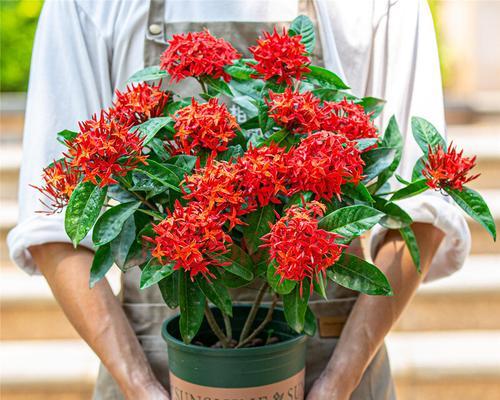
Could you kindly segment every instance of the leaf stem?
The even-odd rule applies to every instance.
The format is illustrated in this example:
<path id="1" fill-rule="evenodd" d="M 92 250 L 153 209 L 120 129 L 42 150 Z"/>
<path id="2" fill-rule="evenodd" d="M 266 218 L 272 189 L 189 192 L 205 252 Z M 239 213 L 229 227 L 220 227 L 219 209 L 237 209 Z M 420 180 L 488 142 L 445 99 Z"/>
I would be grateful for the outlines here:
<path id="1" fill-rule="evenodd" d="M 223 312 L 223 317 L 224 321 L 226 336 L 229 343 L 232 341 L 232 328 L 230 319 L 228 315 L 224 313 Z"/>
<path id="2" fill-rule="evenodd" d="M 269 286 L 267 282 L 264 282 L 260 288 L 255 300 L 251 308 L 242 330 L 239 340 L 238 346 L 246 339 L 254 322 L 259 308 L 263 298 Z"/>
<path id="3" fill-rule="evenodd" d="M 217 337 L 221 343 L 224 349 L 228 347 L 228 340 L 219 326 L 216 321 L 211 309 L 210 308 L 207 301 L 206 303 L 205 301 L 205 316 L 210 327 Z"/>

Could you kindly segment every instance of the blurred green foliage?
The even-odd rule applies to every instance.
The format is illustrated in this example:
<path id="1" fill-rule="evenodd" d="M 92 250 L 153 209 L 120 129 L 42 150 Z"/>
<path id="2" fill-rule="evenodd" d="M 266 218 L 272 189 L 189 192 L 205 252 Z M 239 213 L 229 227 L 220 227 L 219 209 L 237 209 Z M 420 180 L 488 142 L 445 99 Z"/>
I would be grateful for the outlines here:
<path id="1" fill-rule="evenodd" d="M 0 91 L 26 91 L 28 83 L 32 46 L 38 18 L 43 4 L 43 0 L 0 0 Z"/>

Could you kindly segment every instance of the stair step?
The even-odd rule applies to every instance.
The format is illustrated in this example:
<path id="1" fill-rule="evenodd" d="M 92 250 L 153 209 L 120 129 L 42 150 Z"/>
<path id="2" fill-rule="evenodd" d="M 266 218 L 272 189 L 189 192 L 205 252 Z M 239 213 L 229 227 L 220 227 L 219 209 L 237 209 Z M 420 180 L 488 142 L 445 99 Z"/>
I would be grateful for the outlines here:
<path id="1" fill-rule="evenodd" d="M 395 376 L 398 398 L 404 400 L 468 400 L 472 399 L 491 400 L 497 400 L 500 392 L 500 331 L 469 331 L 465 332 L 403 333 L 391 333 L 386 340 L 392 369 Z"/>
<path id="2" fill-rule="evenodd" d="M 394 330 L 401 331 L 434 331 L 471 329 L 490 330 L 500 330 L 500 256 L 496 255 L 492 256 L 483 255 L 479 256 L 471 256 L 462 269 L 451 276 L 434 282 L 423 284 L 397 324 Z"/>

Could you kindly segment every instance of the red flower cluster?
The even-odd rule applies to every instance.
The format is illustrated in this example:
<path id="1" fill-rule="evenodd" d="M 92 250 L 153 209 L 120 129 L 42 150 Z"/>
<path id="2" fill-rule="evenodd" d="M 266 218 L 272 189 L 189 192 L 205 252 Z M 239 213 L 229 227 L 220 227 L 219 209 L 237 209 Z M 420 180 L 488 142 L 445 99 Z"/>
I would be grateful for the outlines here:
<path id="1" fill-rule="evenodd" d="M 287 155 L 284 149 L 273 143 L 269 147 L 265 146 L 258 148 L 249 148 L 242 157 L 238 159 L 236 165 L 239 170 L 238 177 L 241 183 L 242 190 L 247 200 L 247 205 L 248 209 L 254 209 L 258 206 L 263 207 L 271 203 L 281 203 L 276 196 L 280 193 L 286 193 L 285 182 L 289 168 L 287 164 Z"/>
<path id="2" fill-rule="evenodd" d="M 73 191 L 79 182 L 82 174 L 68 166 L 67 161 L 63 160 L 61 161 L 56 161 L 50 166 L 44 169 L 42 178 L 43 180 L 43 185 L 39 187 L 37 186 L 31 186 L 37 189 L 51 201 L 50 205 L 42 201 L 42 202 L 48 209 L 47 214 L 52 214 L 62 210 L 67 205 Z"/>
<path id="3" fill-rule="evenodd" d="M 310 278 L 312 283 L 320 273 L 325 274 L 326 269 L 333 265 L 339 258 L 345 246 L 334 241 L 339 235 L 318 228 L 318 217 L 324 216 L 325 206 L 318 202 L 313 201 L 302 206 L 294 205 L 287 210 L 285 215 L 273 225 L 270 232 L 262 238 L 265 244 L 261 247 L 269 247 L 270 259 L 275 261 L 277 274 L 281 276 L 281 282 L 285 279 L 300 282 L 301 290 L 304 279 Z"/>
<path id="4" fill-rule="evenodd" d="M 344 99 L 342 102 L 325 102 L 323 106 L 323 119 L 321 123 L 322 129 L 338 133 L 343 135 L 351 140 L 366 138 L 377 138 L 378 134 L 376 128 L 370 119 L 370 115 L 365 113 L 363 107 L 359 105 Z"/>
<path id="5" fill-rule="evenodd" d="M 216 256 L 228 253 L 227 245 L 232 243 L 230 236 L 224 232 L 219 216 L 207 211 L 200 203 L 194 202 L 184 207 L 177 201 L 174 208 L 166 218 L 153 228 L 156 234 L 155 238 L 146 238 L 155 245 L 152 253 L 163 265 L 174 262 L 174 270 L 182 269 L 190 274 L 191 280 L 200 273 L 204 276 L 213 276 L 209 270 L 209 266 L 223 266 L 227 264 L 216 260 Z"/>
<path id="6" fill-rule="evenodd" d="M 434 151 L 429 147 L 425 168 L 422 172 L 427 181 L 427 185 L 433 189 L 441 189 L 450 188 L 462 191 L 463 185 L 477 178 L 479 175 L 468 176 L 469 171 L 475 166 L 476 157 L 463 157 L 463 151 L 457 152 L 455 147 L 450 146 L 446 152 L 440 144 Z"/>
<path id="7" fill-rule="evenodd" d="M 135 86 L 128 86 L 125 92 L 116 91 L 116 99 L 114 103 L 114 116 L 120 121 L 125 124 L 132 123 L 135 125 L 140 124 L 151 118 L 157 117 L 161 116 L 169 98 L 169 94 L 160 89 L 160 84 L 151 86 L 145 83 L 141 83 Z"/>
<path id="8" fill-rule="evenodd" d="M 241 57 L 231 44 L 220 38 L 216 38 L 207 30 L 200 32 L 190 32 L 186 34 L 173 35 L 172 39 L 168 41 L 169 46 L 165 52 L 161 55 L 160 62 L 160 68 L 167 71 L 170 74 L 172 82 L 178 82 L 187 77 L 201 78 L 206 75 L 216 79 L 221 77 L 229 83 L 231 77 L 224 71 L 224 67 L 233 63 L 233 61 Z"/>
<path id="9" fill-rule="evenodd" d="M 228 111 L 225 104 L 219 104 L 217 98 L 212 98 L 206 103 L 199 103 L 192 98 L 192 104 L 177 111 L 174 117 L 175 123 L 174 128 L 176 132 L 174 138 L 174 142 L 171 147 L 171 152 L 175 154 L 195 154 L 200 149 L 206 149 L 211 150 L 213 155 L 219 152 L 227 150 L 227 146 L 230 140 L 236 136 L 235 131 L 240 129 L 235 117 Z"/>
<path id="10" fill-rule="evenodd" d="M 249 48 L 254 57 L 256 64 L 249 64 L 249 66 L 256 70 L 266 80 L 276 77 L 278 83 L 286 82 L 288 84 L 292 84 L 292 78 L 300 79 L 303 74 L 309 71 L 308 65 L 311 61 L 307 54 L 306 48 L 301 41 L 301 35 L 289 36 L 284 28 L 282 34 L 279 34 L 275 28 L 273 33 L 264 32 L 262 37 L 257 40 L 257 45 Z"/>
<path id="11" fill-rule="evenodd" d="M 141 154 L 143 140 L 135 133 L 130 131 L 130 125 L 123 125 L 110 117 L 114 111 L 110 113 L 102 112 L 100 117 L 95 116 L 91 119 L 80 123 L 80 133 L 71 141 L 67 143 L 69 150 L 67 156 L 72 159 L 71 166 L 82 173 L 84 181 L 90 181 L 103 187 L 108 184 L 117 182 L 111 175 L 124 176 L 129 171 L 134 169 L 139 163 L 145 163 L 147 156 Z"/>
<path id="12" fill-rule="evenodd" d="M 277 93 L 269 92 L 269 100 L 265 100 L 269 108 L 268 113 L 271 118 L 279 125 L 286 128 L 289 132 L 302 134 L 313 132 L 321 129 L 322 113 L 320 106 L 320 99 L 316 97 L 310 92 L 301 93 L 293 90 L 287 87 L 284 93 Z"/>
<path id="13" fill-rule="evenodd" d="M 211 213 L 219 215 L 230 223 L 230 228 L 242 223 L 238 217 L 249 211 L 242 208 L 246 202 L 245 196 L 241 188 L 241 182 L 236 164 L 224 161 L 209 160 L 204 168 L 199 169 L 193 174 L 185 177 L 183 188 L 185 199 L 198 201 L 205 210 L 209 210 Z"/>
<path id="14" fill-rule="evenodd" d="M 364 164 L 355 143 L 350 141 L 343 136 L 327 131 L 319 131 L 308 136 L 291 152 L 289 161 L 290 169 L 289 175 L 290 185 L 289 194 L 305 191 L 312 191 L 317 198 L 329 200 L 335 195 L 340 198 L 342 184 L 349 182 L 358 183 L 362 176 Z"/>

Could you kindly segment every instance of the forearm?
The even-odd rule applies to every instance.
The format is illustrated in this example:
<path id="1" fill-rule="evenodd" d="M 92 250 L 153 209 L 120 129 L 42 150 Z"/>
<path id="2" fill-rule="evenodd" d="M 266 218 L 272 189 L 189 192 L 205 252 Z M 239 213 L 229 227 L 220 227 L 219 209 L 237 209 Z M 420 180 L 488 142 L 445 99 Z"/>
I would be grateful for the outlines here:
<path id="1" fill-rule="evenodd" d="M 127 398 L 136 397 L 138 388 L 144 388 L 157 383 L 142 349 L 125 315 L 119 302 L 112 291 L 106 279 L 102 280 L 92 289 L 89 288 L 89 273 L 94 253 L 84 248 L 73 249 L 72 245 L 60 243 L 53 243 L 29 248 L 36 262 L 49 284 L 55 297 L 61 306 L 68 319 L 80 335 L 89 345 L 99 357 L 120 386 Z"/>
<path id="2" fill-rule="evenodd" d="M 417 274 L 415 266 L 403 240 L 397 231 L 390 231 L 386 236 L 384 243 L 379 250 L 374 263 L 385 273 L 391 284 L 394 293 L 392 297 L 360 295 L 353 309 L 340 338 L 338 344 L 325 372 L 331 378 L 333 387 L 351 391 L 356 388 L 370 362 L 377 352 L 391 329 L 412 298 L 425 274 L 427 273 L 433 257 L 443 237 L 443 233 L 432 225 L 415 223 L 413 227 L 420 249 L 422 274 Z"/>

